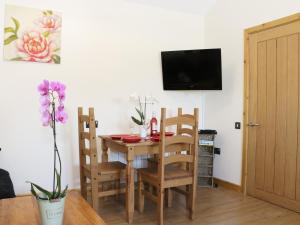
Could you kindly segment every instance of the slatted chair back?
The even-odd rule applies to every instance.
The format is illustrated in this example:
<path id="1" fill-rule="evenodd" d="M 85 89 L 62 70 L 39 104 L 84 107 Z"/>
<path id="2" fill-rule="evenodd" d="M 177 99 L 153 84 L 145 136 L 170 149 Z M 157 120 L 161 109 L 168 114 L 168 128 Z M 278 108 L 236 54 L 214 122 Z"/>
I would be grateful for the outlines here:
<path id="1" fill-rule="evenodd" d="M 97 153 L 96 132 L 96 125 L 94 113 L 94 108 L 90 107 L 88 111 L 88 115 L 83 115 L 83 108 L 79 106 L 78 111 L 78 126 L 79 144 L 80 166 L 80 173 L 81 191 L 82 195 L 86 198 L 86 186 L 87 184 L 86 179 L 87 177 L 92 181 L 97 179 L 98 169 L 98 157 Z M 85 174 L 84 167 L 90 166 L 90 174 Z"/>
<path id="2" fill-rule="evenodd" d="M 177 134 L 187 134 L 192 136 L 194 131 L 195 130 L 185 127 L 184 128 L 182 123 L 178 123 L 177 126 Z M 184 114 L 182 112 L 182 108 L 178 108 L 178 116 L 181 117 L 179 116 L 190 117 L 194 115 Z"/>
<path id="3" fill-rule="evenodd" d="M 162 107 L 161 111 L 160 138 L 158 170 L 158 175 L 160 179 L 160 183 L 163 183 L 165 179 L 165 166 L 170 164 L 177 163 L 185 163 L 189 166 L 185 167 L 195 176 L 197 167 L 197 157 L 198 135 L 198 121 L 199 111 L 196 107 L 194 110 L 194 114 L 182 114 L 182 110 L 180 107 L 178 110 L 178 116 L 174 117 L 166 118 L 166 109 Z M 170 137 L 165 136 L 166 128 L 172 126 L 177 126 L 177 131 L 175 135 Z M 177 154 L 165 154 L 169 152 L 177 152 Z"/>

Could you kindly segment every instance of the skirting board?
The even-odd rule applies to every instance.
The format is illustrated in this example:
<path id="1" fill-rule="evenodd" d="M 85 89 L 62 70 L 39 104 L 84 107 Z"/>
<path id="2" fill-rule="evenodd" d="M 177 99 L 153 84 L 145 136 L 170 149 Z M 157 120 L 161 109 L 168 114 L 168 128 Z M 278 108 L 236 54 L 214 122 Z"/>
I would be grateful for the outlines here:
<path id="1" fill-rule="evenodd" d="M 223 187 L 227 189 L 233 190 L 238 192 L 242 192 L 242 187 L 239 185 L 234 184 L 227 181 L 222 180 L 218 178 L 214 178 L 214 183 L 218 185 L 219 186 Z"/>

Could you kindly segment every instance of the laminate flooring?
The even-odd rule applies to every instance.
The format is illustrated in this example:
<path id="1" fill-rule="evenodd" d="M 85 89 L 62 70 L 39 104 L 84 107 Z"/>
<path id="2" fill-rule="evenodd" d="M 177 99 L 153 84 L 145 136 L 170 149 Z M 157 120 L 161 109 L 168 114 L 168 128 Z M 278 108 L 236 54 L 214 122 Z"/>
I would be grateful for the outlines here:
<path id="1" fill-rule="evenodd" d="M 167 225 L 300 225 L 300 214 L 277 206 L 261 200 L 244 195 L 240 193 L 219 187 L 214 189 L 204 188 L 198 188 L 195 218 L 193 221 L 188 219 L 188 213 L 185 207 L 185 198 L 179 194 L 174 194 L 173 206 L 170 208 L 165 208 L 164 217 L 164 224 Z M 108 225 L 127 225 L 125 218 L 125 205 L 124 198 L 122 197 L 118 200 L 111 198 L 104 201 L 99 208 L 99 213 L 100 215 Z M 146 198 L 145 201 L 145 208 L 144 213 L 139 213 L 137 209 L 135 211 L 133 224 L 148 225 L 156 225 L 156 204 Z"/>

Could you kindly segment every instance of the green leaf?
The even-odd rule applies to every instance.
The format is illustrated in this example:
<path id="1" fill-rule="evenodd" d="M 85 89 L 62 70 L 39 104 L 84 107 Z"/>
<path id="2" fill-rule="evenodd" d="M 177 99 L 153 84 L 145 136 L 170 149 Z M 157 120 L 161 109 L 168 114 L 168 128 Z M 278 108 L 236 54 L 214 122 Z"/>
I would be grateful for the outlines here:
<path id="1" fill-rule="evenodd" d="M 12 18 L 12 19 L 15 25 L 15 33 L 17 36 L 18 29 L 19 31 L 20 24 L 18 20 L 13 17 Z"/>
<path id="2" fill-rule="evenodd" d="M 132 116 L 131 117 L 134 123 L 136 123 L 138 125 L 143 125 L 142 121 L 139 120 Z"/>
<path id="3" fill-rule="evenodd" d="M 43 11 L 43 15 L 47 16 L 47 12 L 45 11 Z"/>
<path id="4" fill-rule="evenodd" d="M 13 61 L 22 61 L 24 59 L 21 57 L 16 57 L 9 60 Z"/>
<path id="5" fill-rule="evenodd" d="M 46 195 L 49 200 L 52 199 L 52 193 L 44 189 L 38 185 L 31 182 L 29 182 L 32 186 L 41 192 Z"/>
<path id="6" fill-rule="evenodd" d="M 35 197 L 39 197 L 38 196 L 33 187 L 33 184 L 31 182 L 31 192 Z"/>
<path id="7" fill-rule="evenodd" d="M 57 48 L 53 51 L 56 52 L 60 51 L 60 48 Z"/>
<path id="8" fill-rule="evenodd" d="M 62 198 L 66 196 L 67 188 L 68 190 L 68 184 L 63 191 L 60 196 L 60 198 Z"/>
<path id="9" fill-rule="evenodd" d="M 49 10 L 47 10 L 47 13 L 50 15 L 54 14 L 53 13 L 53 11 Z"/>
<path id="10" fill-rule="evenodd" d="M 144 116 L 143 112 L 136 108 L 135 108 L 138 113 L 140 117 L 142 122 L 143 122 L 144 118 Z"/>
<path id="11" fill-rule="evenodd" d="M 53 193 L 53 198 L 59 198 L 59 197 L 61 194 L 61 178 L 56 168 L 55 173 L 56 171 L 57 183 L 56 190 L 56 194 Z"/>
<path id="12" fill-rule="evenodd" d="M 47 38 L 50 34 L 50 32 L 48 31 L 46 31 L 42 33 L 45 38 Z"/>
<path id="13" fill-rule="evenodd" d="M 16 35 L 11 35 L 11 36 L 4 40 L 4 45 L 7 45 L 14 41 L 18 39 Z"/>
<path id="14" fill-rule="evenodd" d="M 13 27 L 5 27 L 4 30 L 5 33 L 15 33 L 15 31 Z"/>
<path id="15" fill-rule="evenodd" d="M 52 60 L 53 60 L 55 64 L 60 64 L 61 60 L 61 59 L 59 55 L 54 55 L 52 56 Z"/>

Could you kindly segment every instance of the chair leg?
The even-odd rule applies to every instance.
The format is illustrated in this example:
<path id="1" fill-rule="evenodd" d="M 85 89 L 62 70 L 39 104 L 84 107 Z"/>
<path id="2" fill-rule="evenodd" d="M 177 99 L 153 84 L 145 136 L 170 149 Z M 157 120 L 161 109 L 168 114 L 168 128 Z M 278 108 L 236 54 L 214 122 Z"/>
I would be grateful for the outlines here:
<path id="1" fill-rule="evenodd" d="M 159 191 L 157 187 L 155 186 L 153 186 L 152 194 L 156 196 L 158 195 L 158 191 Z"/>
<path id="2" fill-rule="evenodd" d="M 186 198 L 186 209 L 189 210 L 190 209 L 191 201 L 190 203 L 191 197 L 190 199 L 191 191 L 191 185 L 186 185 L 186 187 L 185 188 L 187 193 Z"/>
<path id="3" fill-rule="evenodd" d="M 154 191 L 153 187 L 150 183 L 149 186 L 149 192 L 154 195 L 155 194 Z"/>
<path id="4" fill-rule="evenodd" d="M 166 192 L 167 202 L 167 207 L 170 207 L 168 208 L 172 207 L 173 197 L 173 193 L 171 189 L 172 188 L 170 188 L 166 189 L 167 194 Z"/>
<path id="5" fill-rule="evenodd" d="M 138 174 L 138 208 L 140 213 L 142 213 L 144 210 L 144 197 L 145 199 L 144 195 L 143 190 L 144 192 L 144 185 L 140 174 Z"/>
<path id="6" fill-rule="evenodd" d="M 158 189 L 157 208 L 158 224 L 159 225 L 163 225 L 163 221 L 164 207 L 164 189 L 159 187 Z"/>
<path id="7" fill-rule="evenodd" d="M 98 187 L 99 192 L 103 192 L 104 191 L 104 187 L 103 183 L 100 183 L 99 182 Z M 102 198 L 99 198 L 98 203 L 99 201 L 99 207 L 103 207 L 104 203 L 104 197 L 100 197 Z"/>
<path id="8" fill-rule="evenodd" d="M 194 218 L 195 205 L 196 197 L 196 192 L 197 186 L 196 184 L 192 184 L 191 186 L 190 184 L 189 197 L 189 216 L 192 221 Z"/>
<path id="9" fill-rule="evenodd" d="M 80 178 L 82 179 L 81 182 L 81 194 L 86 201 L 87 199 L 87 178 L 84 176 Z"/>
<path id="10" fill-rule="evenodd" d="M 91 181 L 91 191 L 92 205 L 93 209 L 97 212 L 98 212 L 99 203 L 98 192 L 98 183 L 96 178 L 93 178 Z"/>
<path id="11" fill-rule="evenodd" d="M 119 200 L 119 196 L 120 184 L 120 179 L 115 181 L 115 185 L 114 185 L 116 190 L 118 190 L 118 194 L 117 192 L 115 199 L 116 197 L 116 200 Z"/>

